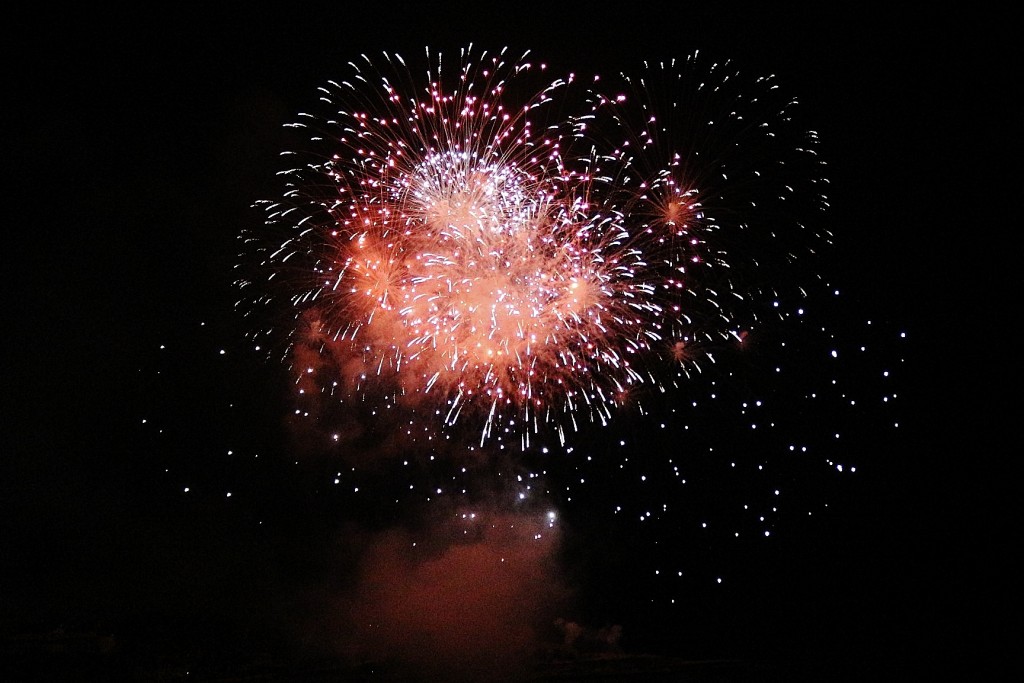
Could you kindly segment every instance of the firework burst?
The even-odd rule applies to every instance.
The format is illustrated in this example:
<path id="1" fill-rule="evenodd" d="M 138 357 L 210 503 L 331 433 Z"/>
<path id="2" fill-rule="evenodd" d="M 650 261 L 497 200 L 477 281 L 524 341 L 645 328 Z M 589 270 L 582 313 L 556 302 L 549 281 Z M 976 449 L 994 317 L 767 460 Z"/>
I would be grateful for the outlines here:
<path id="1" fill-rule="evenodd" d="M 745 79 L 728 65 L 705 63 L 695 55 L 610 78 L 549 77 L 549 68 L 524 56 L 467 50 L 453 64 L 428 50 L 423 72 L 395 54 L 351 64 L 351 75 L 321 88 L 321 114 L 302 115 L 292 127 L 303 136 L 301 146 L 286 154 L 281 198 L 260 202 L 265 225 L 243 234 L 242 309 L 258 323 L 253 342 L 264 348 L 281 348 L 303 393 L 405 408 L 445 427 L 472 421 L 482 442 L 514 433 L 525 448 L 539 431 L 553 429 L 562 438 L 585 423 L 607 423 L 615 411 L 647 390 L 673 386 L 775 315 L 781 298 L 801 295 L 800 276 L 791 266 L 828 239 L 811 225 L 825 206 L 823 165 L 816 154 L 816 136 L 793 119 L 793 100 L 784 96 L 771 78 Z"/>

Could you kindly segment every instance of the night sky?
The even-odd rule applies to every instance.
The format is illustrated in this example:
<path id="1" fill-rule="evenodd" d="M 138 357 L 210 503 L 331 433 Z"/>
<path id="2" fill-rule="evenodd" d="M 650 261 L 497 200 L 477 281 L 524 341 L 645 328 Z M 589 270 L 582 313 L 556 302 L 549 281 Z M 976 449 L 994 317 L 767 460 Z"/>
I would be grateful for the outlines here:
<path id="1" fill-rule="evenodd" d="M 411 667 L 431 678 L 518 673 L 520 652 L 542 653 L 553 667 L 569 658 L 658 656 L 678 662 L 725 660 L 753 681 L 784 671 L 845 680 L 989 666 L 1003 556 L 1014 552 L 1014 537 L 999 534 L 1013 496 L 1005 462 L 1015 457 L 998 386 L 1015 368 L 1011 331 L 995 336 L 997 321 L 1014 316 L 1002 303 L 1002 252 L 987 162 L 999 129 L 987 86 L 999 73 L 995 17 L 933 19 L 905 11 L 660 9 L 613 12 L 575 3 L 539 9 L 406 10 L 338 5 L 331 10 L 155 10 L 8 14 L 6 188 L 3 464 L 0 475 L 0 636 L 12 680 L 194 678 L 217 681 L 259 672 L 280 678 L 396 680 Z M 823 217 L 836 243 L 817 269 L 842 295 L 812 300 L 810 321 L 764 341 L 651 407 L 647 418 L 626 412 L 606 427 L 586 426 L 566 448 L 520 454 L 509 448 L 467 458 L 451 444 L 399 451 L 386 420 L 348 413 L 340 425 L 296 417 L 288 368 L 253 354 L 234 302 L 239 233 L 264 219 L 252 204 L 275 193 L 285 123 L 315 103 L 316 89 L 362 53 L 419 54 L 427 45 L 452 54 L 469 43 L 520 50 L 579 73 L 604 73 L 699 50 L 753 73 L 772 73 L 797 98 L 829 165 L 831 210 Z M 358 428 L 333 447 L 322 436 Z M 765 434 L 748 428 L 760 419 L 776 425 Z M 764 418 L 746 401 L 767 400 Z M 801 369 L 776 377 L 776 363 Z"/>

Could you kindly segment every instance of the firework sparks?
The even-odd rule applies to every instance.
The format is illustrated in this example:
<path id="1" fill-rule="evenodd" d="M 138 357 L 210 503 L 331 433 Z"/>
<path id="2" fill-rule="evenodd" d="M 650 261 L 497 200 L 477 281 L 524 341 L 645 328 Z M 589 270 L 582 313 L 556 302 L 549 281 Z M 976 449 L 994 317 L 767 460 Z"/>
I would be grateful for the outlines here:
<path id="1" fill-rule="evenodd" d="M 792 106 L 770 78 L 745 79 L 726 65 L 704 64 L 696 55 L 611 79 L 549 78 L 543 63 L 466 49 L 454 65 L 429 51 L 421 78 L 397 54 L 351 64 L 352 74 L 321 89 L 324 114 L 303 115 L 293 127 L 305 136 L 302 152 L 288 152 L 282 198 L 260 202 L 267 218 L 261 229 L 244 233 L 246 274 L 239 279 L 245 310 L 262 324 L 267 308 L 283 300 L 283 323 L 253 334 L 258 344 L 268 335 L 281 337 L 300 392 L 423 410 L 444 427 L 473 419 L 483 443 L 512 433 L 527 447 L 532 434 L 552 427 L 561 439 L 587 422 L 606 423 L 618 409 L 647 389 L 663 390 L 701 367 L 716 349 L 735 343 L 770 316 L 780 297 L 801 294 L 786 268 L 828 236 L 806 227 L 825 206 L 823 167 L 815 152 L 815 135 L 793 122 Z"/>

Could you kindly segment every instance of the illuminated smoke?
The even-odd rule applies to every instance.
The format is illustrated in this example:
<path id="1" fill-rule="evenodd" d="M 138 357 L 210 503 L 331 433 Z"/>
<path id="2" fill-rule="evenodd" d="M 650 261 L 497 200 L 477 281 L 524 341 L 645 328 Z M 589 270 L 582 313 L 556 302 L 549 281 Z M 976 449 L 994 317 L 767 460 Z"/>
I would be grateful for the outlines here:
<path id="1" fill-rule="evenodd" d="M 511 675 L 523 675 L 536 665 L 540 651 L 551 643 L 555 625 L 571 596 L 558 568 L 559 528 L 547 514 L 533 515 L 463 511 L 445 520 L 414 529 L 393 530 L 363 538 L 355 580 L 323 597 L 320 612 L 327 623 L 313 623 L 312 629 L 328 648 L 353 665 L 376 665 L 386 671 L 414 673 L 418 680 L 432 680 L 431 673 L 441 677 L 436 680 L 504 680 Z"/>

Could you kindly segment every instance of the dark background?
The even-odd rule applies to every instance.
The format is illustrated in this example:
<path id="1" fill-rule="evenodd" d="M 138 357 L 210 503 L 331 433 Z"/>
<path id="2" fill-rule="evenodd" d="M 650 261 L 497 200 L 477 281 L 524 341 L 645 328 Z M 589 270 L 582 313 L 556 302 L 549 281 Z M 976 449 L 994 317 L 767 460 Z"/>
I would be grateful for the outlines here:
<path id="1" fill-rule="evenodd" d="M 780 77 L 817 125 L 831 169 L 839 276 L 853 285 L 858 306 L 910 335 L 902 381 L 903 430 L 870 456 L 874 474 L 837 504 L 841 512 L 744 570 L 733 597 L 705 603 L 707 628 L 690 638 L 689 658 L 737 656 L 844 662 L 861 673 L 984 666 L 998 650 L 997 616 L 1011 596 L 999 593 L 1016 537 L 1000 533 L 1015 494 L 1007 463 L 1017 457 L 1001 387 L 1016 369 L 1013 339 L 1016 309 L 1004 304 L 1004 259 L 1014 225 L 996 220 L 1004 173 L 994 159 L 1009 137 L 1002 113 L 1015 84 L 1001 52 L 1003 16 L 943 17 L 886 8 L 739 8 L 681 5 L 602 9 L 588 3 L 406 9 L 337 3 L 329 9 L 142 9 L 111 12 L 13 10 L 6 18 L 3 283 L 6 313 L 0 532 L 0 628 L 10 644 L 56 630 L 135 633 L 153 657 L 180 649 L 181 631 L 254 641 L 265 617 L 237 607 L 288 580 L 287 556 L 312 559 L 327 508 L 302 496 L 308 480 L 276 471 L 272 461 L 240 485 L 262 493 L 265 507 L 225 518 L 212 503 L 182 503 L 159 476 L 171 456 L 183 459 L 197 481 L 230 480 L 231 459 L 186 453 L 208 437 L 210 448 L 267 436 L 250 426 L 277 422 L 279 376 L 246 358 L 214 366 L 209 351 L 222 344 L 233 352 L 242 346 L 231 310 L 236 233 L 254 219 L 250 202 L 271 193 L 282 124 L 310 103 L 316 88 L 361 52 L 455 50 L 467 43 L 513 47 L 584 72 L 701 50 Z M 137 418 L 148 410 L 178 425 L 177 442 L 153 451 Z M 177 343 L 172 382 L 154 386 L 155 348 Z M 276 535 L 243 537 L 250 515 L 281 519 Z M 636 648 L 657 650 L 666 644 L 653 637 Z M 34 651 L 10 645 L 11 660 Z"/>

